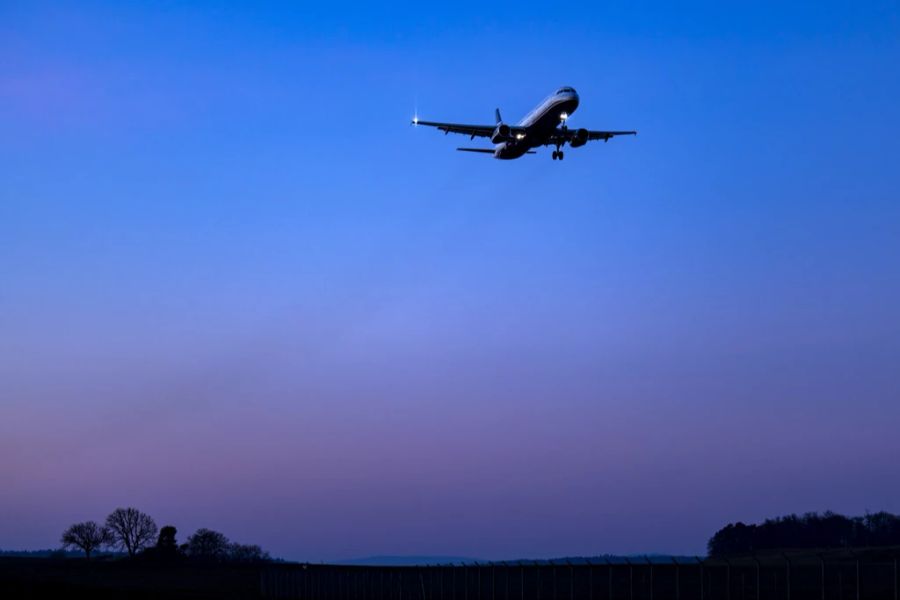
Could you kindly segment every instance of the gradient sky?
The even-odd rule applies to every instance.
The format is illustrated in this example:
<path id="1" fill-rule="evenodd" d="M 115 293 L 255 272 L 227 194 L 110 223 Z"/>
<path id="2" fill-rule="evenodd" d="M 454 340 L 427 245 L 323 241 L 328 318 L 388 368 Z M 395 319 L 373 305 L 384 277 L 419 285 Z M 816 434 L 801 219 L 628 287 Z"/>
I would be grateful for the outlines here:
<path id="1" fill-rule="evenodd" d="M 391 9 L 343 1 L 316 5 L 207 2 L 101 3 L 0 2 L 0 548 L 53 548 L 66 524 L 103 517 L 116 506 L 135 505 L 185 535 L 203 525 L 292 559 L 329 560 L 376 554 L 453 554 L 495 559 L 602 553 L 703 552 L 709 535 L 726 522 L 827 508 L 848 513 L 900 509 L 900 13 L 896 2 L 822 2 L 454 3 L 453 8 L 398 2 Z M 567 151 L 565 163 L 552 162 L 547 150 L 511 163 L 453 151 L 469 140 L 407 125 L 415 109 L 422 118 L 491 123 L 495 106 L 512 122 L 562 84 L 575 86 L 583 100 L 571 126 L 640 130 L 639 135 Z"/>

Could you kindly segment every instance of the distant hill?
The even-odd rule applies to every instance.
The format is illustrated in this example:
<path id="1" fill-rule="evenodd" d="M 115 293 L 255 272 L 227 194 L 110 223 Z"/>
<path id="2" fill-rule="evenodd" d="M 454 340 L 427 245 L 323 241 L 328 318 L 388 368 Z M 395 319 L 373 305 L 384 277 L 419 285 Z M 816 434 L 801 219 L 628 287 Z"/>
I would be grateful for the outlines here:
<path id="1" fill-rule="evenodd" d="M 603 564 L 607 561 L 614 564 L 638 563 L 669 564 L 674 559 L 682 563 L 694 561 L 694 556 L 678 556 L 658 554 L 648 554 L 646 555 L 603 555 L 588 557 L 578 556 L 562 557 L 547 559 L 521 559 L 499 560 L 493 561 L 469 557 L 455 556 L 376 556 L 339 561 L 333 564 L 356 566 L 415 566 L 458 565 L 463 564 L 472 565 L 476 563 L 481 565 L 500 564 L 506 564 L 549 565 L 553 564 L 562 565 L 568 564 L 577 565 L 583 565 L 588 563 Z"/>
<path id="2" fill-rule="evenodd" d="M 474 562 L 487 562 L 479 559 L 469 557 L 449 556 L 390 556 L 380 555 L 375 556 L 338 561 L 333 564 L 357 566 L 414 566 L 437 565 L 447 565 L 465 563 L 470 564 Z"/>
<path id="3" fill-rule="evenodd" d="M 0 557 L 31 558 L 84 558 L 84 553 L 77 550 L 47 549 L 40 550 L 0 550 Z M 108 552 L 99 552 L 95 555 L 99 558 L 109 556 L 123 556 L 124 554 L 120 552 Z"/>
<path id="4" fill-rule="evenodd" d="M 547 559 L 516 559 L 500 561 L 491 561 L 497 564 L 515 564 L 522 563 L 530 565 L 566 565 L 604 564 L 608 562 L 614 564 L 626 564 L 630 563 L 641 564 L 651 563 L 656 564 L 671 564 L 673 560 L 682 563 L 695 561 L 695 556 L 659 554 L 655 553 L 635 555 L 615 555 L 575 556 L 559 557 Z"/>
<path id="5" fill-rule="evenodd" d="M 24 551 L 20 550 L 0 550 L 0 557 L 4 557 L 47 558 L 52 557 L 56 558 L 71 557 L 84 557 L 83 553 L 79 551 L 69 551 L 57 549 L 43 549 L 41 550 Z"/>

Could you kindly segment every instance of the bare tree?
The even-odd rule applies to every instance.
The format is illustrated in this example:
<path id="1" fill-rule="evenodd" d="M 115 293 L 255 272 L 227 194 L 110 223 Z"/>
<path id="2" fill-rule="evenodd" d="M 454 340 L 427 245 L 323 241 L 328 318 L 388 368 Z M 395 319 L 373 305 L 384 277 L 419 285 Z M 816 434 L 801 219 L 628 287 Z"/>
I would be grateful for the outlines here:
<path id="1" fill-rule="evenodd" d="M 61 539 L 64 548 L 80 548 L 85 554 L 88 561 L 93 551 L 112 542 L 112 538 L 108 529 L 93 521 L 87 521 L 72 525 L 63 532 Z"/>
<path id="2" fill-rule="evenodd" d="M 151 544 L 157 536 L 157 525 L 150 516 L 134 508 L 118 508 L 109 515 L 106 520 L 106 526 L 112 535 L 113 541 L 119 548 L 125 550 L 132 557 L 138 552 Z"/>

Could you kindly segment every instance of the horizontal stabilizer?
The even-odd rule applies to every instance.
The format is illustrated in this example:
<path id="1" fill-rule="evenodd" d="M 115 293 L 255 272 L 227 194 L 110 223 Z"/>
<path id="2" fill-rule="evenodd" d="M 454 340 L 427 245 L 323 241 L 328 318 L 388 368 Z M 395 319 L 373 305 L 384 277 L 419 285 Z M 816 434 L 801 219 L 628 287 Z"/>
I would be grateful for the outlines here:
<path id="1" fill-rule="evenodd" d="M 494 154 L 495 151 L 493 149 L 471 148 L 457 148 L 458 151 L 472 152 L 481 153 L 485 153 Z"/>

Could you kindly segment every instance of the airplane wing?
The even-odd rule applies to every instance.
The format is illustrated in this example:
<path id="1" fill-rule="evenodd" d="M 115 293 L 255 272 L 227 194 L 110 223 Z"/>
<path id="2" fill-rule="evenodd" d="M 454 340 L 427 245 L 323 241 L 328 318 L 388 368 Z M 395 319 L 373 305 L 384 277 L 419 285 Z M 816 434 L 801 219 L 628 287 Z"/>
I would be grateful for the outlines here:
<path id="1" fill-rule="evenodd" d="M 570 144 L 574 142 L 573 147 L 584 144 L 588 141 L 599 140 L 607 141 L 613 137 L 625 135 L 636 135 L 638 131 L 599 131 L 580 129 L 562 129 L 551 135 L 546 145 L 554 145 L 559 142 L 569 142 Z"/>
<path id="2" fill-rule="evenodd" d="M 588 140 L 602 140 L 606 141 L 613 137 L 617 136 L 626 135 L 636 135 L 638 131 L 594 131 L 588 130 Z"/>
<path id="3" fill-rule="evenodd" d="M 478 137 L 483 137 L 490 138 L 494 131 L 497 125 L 473 125 L 433 122 L 414 119 L 411 124 L 434 127 L 446 133 L 455 133 L 469 135 L 471 139 Z"/>

